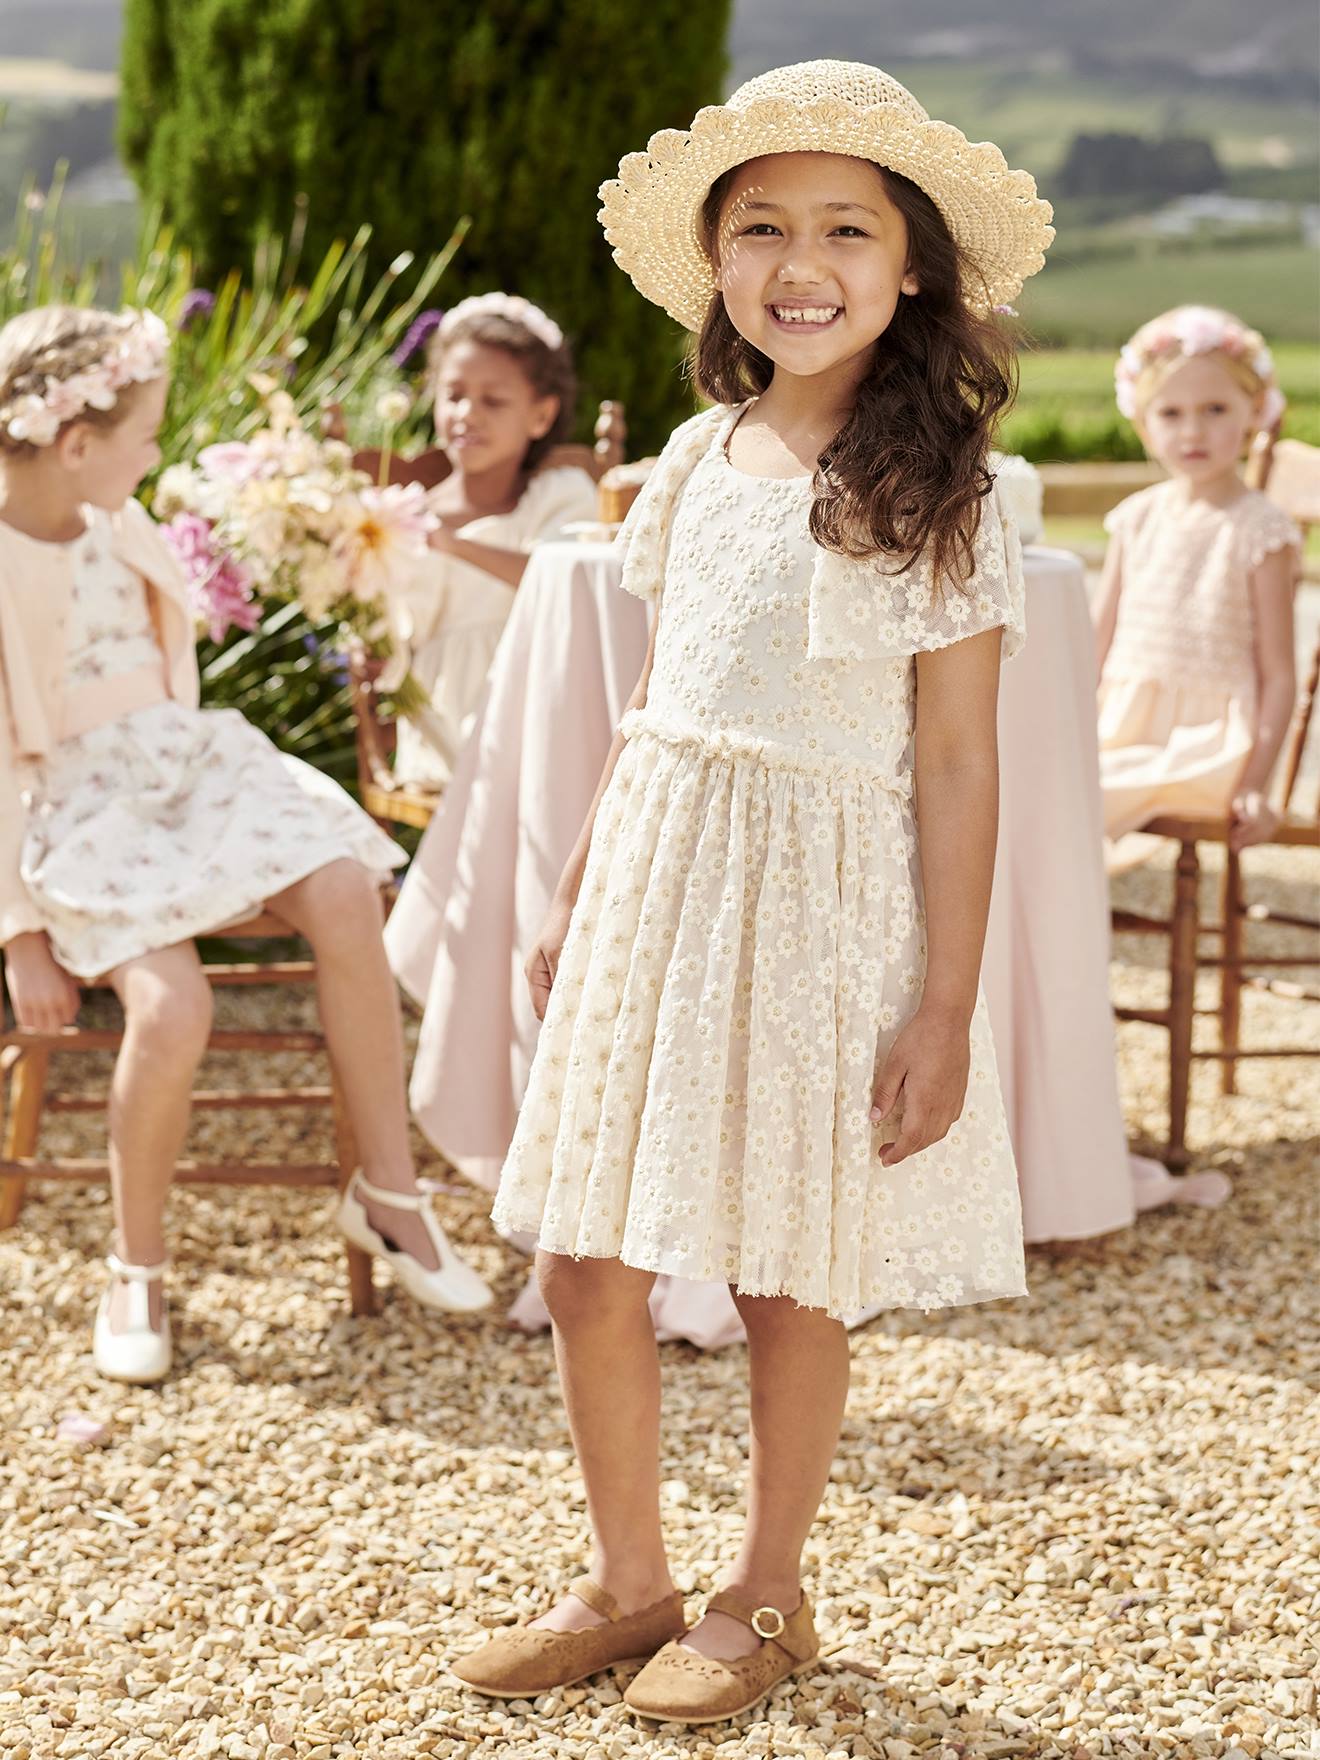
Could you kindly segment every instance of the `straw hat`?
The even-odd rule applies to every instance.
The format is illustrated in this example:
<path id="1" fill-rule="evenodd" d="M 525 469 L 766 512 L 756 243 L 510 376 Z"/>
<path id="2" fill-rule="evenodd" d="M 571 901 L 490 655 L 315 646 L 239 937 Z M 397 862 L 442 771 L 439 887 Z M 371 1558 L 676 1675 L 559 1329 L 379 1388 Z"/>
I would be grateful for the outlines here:
<path id="1" fill-rule="evenodd" d="M 993 142 L 970 143 L 955 126 L 931 119 L 915 97 L 891 75 L 862 63 L 822 59 L 775 69 L 743 84 L 724 105 L 701 108 L 688 131 L 665 129 L 652 136 L 646 151 L 626 155 L 616 178 L 602 184 L 600 217 L 617 262 L 643 293 L 691 331 L 701 328 L 714 287 L 711 265 L 701 242 L 701 207 L 712 185 L 724 171 L 760 156 L 797 151 L 829 152 L 874 161 L 914 181 L 934 200 L 952 233 L 985 280 L 967 289 L 967 303 L 980 312 L 1014 299 L 1025 279 L 1043 267 L 1045 250 L 1053 237 L 1051 206 L 1037 196 L 1035 181 L 1027 171 L 1011 169 Z"/>

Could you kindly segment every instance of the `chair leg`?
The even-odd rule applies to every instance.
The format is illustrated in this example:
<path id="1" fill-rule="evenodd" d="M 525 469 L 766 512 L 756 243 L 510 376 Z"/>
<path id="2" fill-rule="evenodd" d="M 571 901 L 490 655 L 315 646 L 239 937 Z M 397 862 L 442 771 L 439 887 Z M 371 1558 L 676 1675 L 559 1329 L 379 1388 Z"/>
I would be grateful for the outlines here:
<path id="1" fill-rule="evenodd" d="M 1165 1161 L 1171 1170 L 1183 1169 L 1190 1160 L 1185 1146 L 1186 1120 L 1189 1098 L 1194 1000 L 1197 959 L 1200 862 L 1195 842 L 1182 843 L 1176 867 L 1170 946 L 1170 987 L 1169 1010 L 1170 1054 L 1169 1138 Z"/>
<path id="2" fill-rule="evenodd" d="M 1228 1054 L 1221 1063 L 1221 1091 L 1225 1096 L 1236 1093 L 1237 1058 L 1233 1055 L 1239 1048 L 1244 928 L 1244 907 L 1240 855 L 1227 849 L 1222 893 L 1223 953 L 1224 963 L 1221 970 L 1220 1017 L 1221 1049 Z"/>
<path id="3" fill-rule="evenodd" d="M 9 1085 L 9 1109 L 0 1146 L 0 1158 L 6 1161 L 31 1156 L 38 1140 L 50 1054 L 47 1049 L 23 1049 L 12 1067 Z M 18 1176 L 0 1176 L 0 1229 L 7 1229 L 16 1222 L 24 1200 L 26 1181 Z"/>
<path id="4" fill-rule="evenodd" d="M 371 1254 L 346 1241 L 345 1246 L 348 1267 L 350 1310 L 355 1317 L 367 1317 L 377 1313 Z M 357 1144 L 340 1085 L 332 1067 L 331 1078 L 333 1097 L 332 1107 L 337 1159 L 340 1171 L 339 1190 L 344 1191 L 358 1164 Z"/>

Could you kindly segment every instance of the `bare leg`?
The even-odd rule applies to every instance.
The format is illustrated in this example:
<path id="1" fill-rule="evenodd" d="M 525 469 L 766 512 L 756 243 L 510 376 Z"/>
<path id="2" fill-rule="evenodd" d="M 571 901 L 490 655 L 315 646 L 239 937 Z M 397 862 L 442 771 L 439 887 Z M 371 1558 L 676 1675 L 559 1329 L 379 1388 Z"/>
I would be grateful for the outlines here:
<path id="1" fill-rule="evenodd" d="M 308 940 L 316 957 L 319 1012 L 361 1154 L 365 1176 L 374 1186 L 410 1194 L 418 1190 L 409 1138 L 402 1025 L 397 990 L 384 950 L 380 893 L 371 875 L 357 862 L 345 858 L 327 865 L 269 900 L 270 908 Z M 365 1207 L 372 1225 L 430 1271 L 440 1263 L 420 1215 L 369 1201 Z"/>
<path id="2" fill-rule="evenodd" d="M 659 1356 L 647 1302 L 655 1276 L 613 1260 L 572 1258 L 537 1252 L 537 1268 L 542 1294 L 552 1318 L 558 1367 L 573 1440 L 585 1483 L 594 1543 L 589 1574 L 614 1597 L 624 1615 L 648 1608 L 672 1592 L 660 1521 L 658 1464 L 660 1399 Z M 600 1624 L 602 1618 L 574 1596 L 566 1596 L 533 1624 L 563 1632 Z"/>
<path id="3" fill-rule="evenodd" d="M 801 1601 L 800 1554 L 823 1497 L 842 1422 L 849 1379 L 849 1348 L 845 1326 L 820 1310 L 801 1308 L 788 1297 L 747 1297 L 734 1290 L 734 1299 L 747 1329 L 751 1386 L 751 1442 L 747 1529 L 728 1582 L 750 1593 L 756 1601 L 790 1615 Z M 726 1614 L 708 1614 L 684 1640 L 704 1655 L 728 1659 L 753 1652 L 760 1642 L 749 1628 Z"/>
<path id="4" fill-rule="evenodd" d="M 212 996 L 195 948 L 191 942 L 166 947 L 115 969 L 109 979 L 125 1011 L 125 1034 L 112 1079 L 109 1102 L 110 1169 L 118 1255 L 130 1264 L 155 1264 L 165 1257 L 164 1213 L 175 1166 L 186 1134 L 194 1075 L 206 1046 L 212 1018 Z M 122 1330 L 127 1321 L 128 1285 L 118 1282 L 112 1292 L 110 1316 L 111 1330 Z M 163 1309 L 163 1285 L 157 1280 L 148 1285 L 151 1323 L 159 1331 Z"/>

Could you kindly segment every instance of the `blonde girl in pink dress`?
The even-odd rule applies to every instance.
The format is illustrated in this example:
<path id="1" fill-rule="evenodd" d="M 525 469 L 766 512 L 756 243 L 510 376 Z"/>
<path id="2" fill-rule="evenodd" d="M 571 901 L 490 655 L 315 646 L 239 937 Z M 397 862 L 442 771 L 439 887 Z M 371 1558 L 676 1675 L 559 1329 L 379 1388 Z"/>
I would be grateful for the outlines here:
<path id="1" fill-rule="evenodd" d="M 1267 497 L 1244 486 L 1239 468 L 1253 432 L 1278 420 L 1283 406 L 1269 353 L 1259 334 L 1225 311 L 1184 305 L 1149 321 L 1124 347 L 1115 370 L 1118 402 L 1169 477 L 1119 503 L 1104 522 L 1111 536 L 1095 611 L 1100 664 L 1099 719 L 1102 794 L 1111 870 L 1149 854 L 1152 839 L 1126 836 L 1163 812 L 1230 818 L 1232 847 L 1238 850 L 1268 837 L 1278 821 L 1267 791 L 1296 697 L 1292 596 L 1299 571 L 1300 531 Z"/>
<path id="2" fill-rule="evenodd" d="M 0 926 L 9 996 L 20 1025 L 48 1033 L 72 1022 L 79 1008 L 79 981 L 107 980 L 124 1006 L 125 1030 L 108 1105 L 116 1241 L 92 1343 L 98 1368 L 113 1379 L 159 1381 L 171 1367 L 163 1214 L 187 1124 L 192 1081 L 210 1032 L 211 994 L 192 939 L 269 906 L 309 940 L 316 954 L 322 1018 L 364 1160 L 337 1212 L 347 1238 L 386 1259 L 404 1287 L 428 1305 L 457 1310 L 485 1306 L 490 1291 L 449 1245 L 417 1187 L 408 1141 L 401 1023 L 381 936 L 380 886 L 402 855 L 342 791 L 278 751 L 237 712 L 200 710 L 192 615 L 180 570 L 133 491 L 160 459 L 157 437 L 168 388 L 166 328 L 153 314 L 44 307 L 16 317 L 0 331 Z"/>

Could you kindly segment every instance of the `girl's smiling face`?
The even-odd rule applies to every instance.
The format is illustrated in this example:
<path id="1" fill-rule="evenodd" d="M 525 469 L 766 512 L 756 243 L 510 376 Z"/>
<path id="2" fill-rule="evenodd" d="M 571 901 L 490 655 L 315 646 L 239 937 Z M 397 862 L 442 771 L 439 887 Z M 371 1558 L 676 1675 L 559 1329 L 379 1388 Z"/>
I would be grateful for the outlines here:
<path id="1" fill-rule="evenodd" d="M 470 475 L 522 462 L 530 444 L 550 432 L 559 412 L 558 398 L 539 395 L 516 358 L 506 350 L 470 340 L 458 340 L 444 351 L 435 378 L 434 420 L 438 441 L 455 466 Z"/>
<path id="2" fill-rule="evenodd" d="M 908 268 L 908 234 L 905 220 L 889 197 L 879 170 L 867 161 L 831 153 L 793 152 L 757 158 L 736 169 L 722 203 L 712 251 L 716 284 L 731 322 L 745 339 L 787 373 L 805 377 L 826 372 L 869 349 L 891 322 L 900 296 L 918 293 L 918 283 Z"/>
<path id="3" fill-rule="evenodd" d="M 1140 431 L 1149 451 L 1168 472 L 1204 482 L 1236 470 L 1259 416 L 1260 399 L 1251 395 L 1213 353 L 1188 357 L 1166 375 L 1141 412 Z"/>

